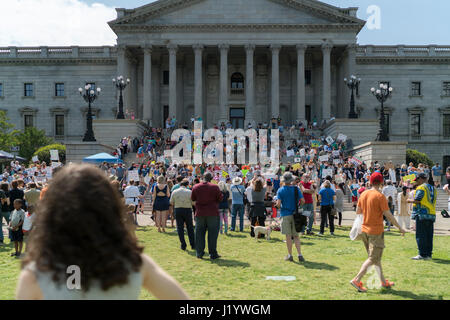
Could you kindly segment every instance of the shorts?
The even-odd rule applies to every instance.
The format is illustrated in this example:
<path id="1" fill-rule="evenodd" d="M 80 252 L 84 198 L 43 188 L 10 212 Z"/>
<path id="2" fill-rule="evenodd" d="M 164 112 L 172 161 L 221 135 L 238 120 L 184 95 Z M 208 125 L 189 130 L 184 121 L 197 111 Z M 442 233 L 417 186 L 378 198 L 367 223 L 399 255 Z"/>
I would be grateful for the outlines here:
<path id="1" fill-rule="evenodd" d="M 438 183 L 441 181 L 441 176 L 434 176 L 433 174 L 433 182 Z"/>
<path id="2" fill-rule="evenodd" d="M 373 263 L 377 264 L 381 262 L 382 254 L 385 247 L 384 240 L 384 231 L 382 234 L 376 235 L 371 235 L 364 232 L 360 234 L 361 239 L 363 242 L 367 251 L 369 259 L 371 259 Z"/>
<path id="3" fill-rule="evenodd" d="M 19 227 L 17 231 L 11 231 L 11 241 L 14 242 L 23 242 L 24 235 L 22 229 L 22 227 L 23 226 Z"/>
<path id="4" fill-rule="evenodd" d="M 281 228 L 281 233 L 284 235 L 290 236 L 294 236 L 294 237 L 298 236 L 298 232 L 296 231 L 294 217 L 293 215 L 288 215 L 290 216 L 284 216 L 282 217 Z"/>

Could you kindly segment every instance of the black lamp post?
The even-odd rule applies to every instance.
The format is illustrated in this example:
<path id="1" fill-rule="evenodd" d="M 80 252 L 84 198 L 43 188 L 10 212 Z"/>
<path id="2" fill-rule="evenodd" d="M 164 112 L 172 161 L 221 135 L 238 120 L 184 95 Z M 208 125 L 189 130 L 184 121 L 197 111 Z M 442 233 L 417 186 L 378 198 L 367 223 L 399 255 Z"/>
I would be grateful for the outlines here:
<path id="1" fill-rule="evenodd" d="M 387 131 L 385 120 L 384 103 L 391 95 L 393 91 L 393 88 L 388 86 L 387 84 L 380 84 L 380 88 L 378 89 L 372 88 L 371 91 L 372 93 L 377 99 L 381 104 L 380 117 L 380 128 L 377 136 L 376 141 L 389 141 L 389 137 Z"/>
<path id="2" fill-rule="evenodd" d="M 130 82 L 130 79 L 124 80 L 123 76 L 118 76 L 117 79 L 114 79 L 112 80 L 116 87 L 120 92 L 119 105 L 119 111 L 118 111 L 116 119 L 125 119 L 125 117 L 123 109 L 123 91 L 127 86 Z"/>
<path id="3" fill-rule="evenodd" d="M 93 128 L 92 123 L 92 113 L 91 104 L 97 99 L 101 92 L 101 88 L 97 88 L 97 91 L 92 90 L 91 84 L 87 84 L 89 85 L 86 85 L 84 90 L 81 88 L 78 89 L 80 93 L 80 94 L 88 104 L 87 123 L 87 130 L 83 139 L 84 142 L 95 142 L 96 140 L 94 136 Z M 84 93 L 82 92 L 85 91 Z"/>
<path id="4" fill-rule="evenodd" d="M 355 110 L 355 103 L 354 92 L 359 86 L 361 79 L 356 77 L 357 76 L 352 75 L 349 79 L 345 78 L 344 81 L 351 91 L 350 111 L 348 117 L 350 119 L 356 119 L 359 117 L 358 116 Z"/>

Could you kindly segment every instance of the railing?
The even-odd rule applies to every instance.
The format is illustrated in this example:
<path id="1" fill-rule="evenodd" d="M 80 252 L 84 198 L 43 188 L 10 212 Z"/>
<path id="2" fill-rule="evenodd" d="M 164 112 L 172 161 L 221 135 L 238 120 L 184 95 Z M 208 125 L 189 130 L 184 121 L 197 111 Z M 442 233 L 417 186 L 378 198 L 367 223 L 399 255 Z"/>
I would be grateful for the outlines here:
<path id="1" fill-rule="evenodd" d="M 439 46 L 435 45 L 423 46 L 406 46 L 402 45 L 394 46 L 378 46 L 369 45 L 365 46 L 359 46 L 357 49 L 357 56 L 378 57 L 416 57 L 449 56 L 450 58 L 450 46 Z"/>
<path id="2" fill-rule="evenodd" d="M 117 56 L 117 48 L 112 46 L 90 47 L 80 47 L 76 46 L 68 47 L 49 47 L 43 46 L 41 47 L 0 47 L 0 58 L 50 58 L 48 59 L 57 58 L 111 58 Z"/>

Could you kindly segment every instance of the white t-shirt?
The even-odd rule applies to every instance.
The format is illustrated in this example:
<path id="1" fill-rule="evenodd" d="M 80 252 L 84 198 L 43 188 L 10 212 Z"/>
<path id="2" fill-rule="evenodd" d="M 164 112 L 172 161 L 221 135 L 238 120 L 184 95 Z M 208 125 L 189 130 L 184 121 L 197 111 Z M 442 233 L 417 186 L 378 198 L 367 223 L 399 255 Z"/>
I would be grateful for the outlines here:
<path id="1" fill-rule="evenodd" d="M 125 190 L 124 191 L 125 202 L 128 206 L 130 204 L 137 205 L 138 203 L 138 199 L 141 195 L 137 186 L 127 186 Z"/>

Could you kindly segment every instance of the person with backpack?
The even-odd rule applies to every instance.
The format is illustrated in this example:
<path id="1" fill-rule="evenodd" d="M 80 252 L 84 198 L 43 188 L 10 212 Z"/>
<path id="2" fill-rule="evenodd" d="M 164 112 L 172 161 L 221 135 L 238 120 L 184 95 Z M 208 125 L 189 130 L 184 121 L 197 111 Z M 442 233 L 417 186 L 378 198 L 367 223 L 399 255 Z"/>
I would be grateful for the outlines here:
<path id="1" fill-rule="evenodd" d="M 220 234 L 224 234 L 222 233 L 228 234 L 228 220 L 229 206 L 229 202 L 230 192 L 229 192 L 226 184 L 224 181 L 220 181 L 218 185 L 220 190 L 221 191 L 223 196 L 223 200 L 219 203 L 220 223 Z"/>
<path id="2" fill-rule="evenodd" d="M 299 206 L 304 205 L 304 197 L 299 187 L 293 184 L 294 180 L 292 173 L 286 172 L 283 176 L 282 180 L 283 186 L 278 190 L 276 198 L 276 207 L 281 210 L 281 215 L 282 219 L 281 226 L 281 233 L 286 236 L 286 242 L 288 254 L 284 261 L 293 261 L 292 250 L 293 243 L 294 241 L 298 254 L 299 263 L 305 261 L 301 251 L 301 245 L 299 235 L 296 229 L 295 224 L 294 215 Z"/>

